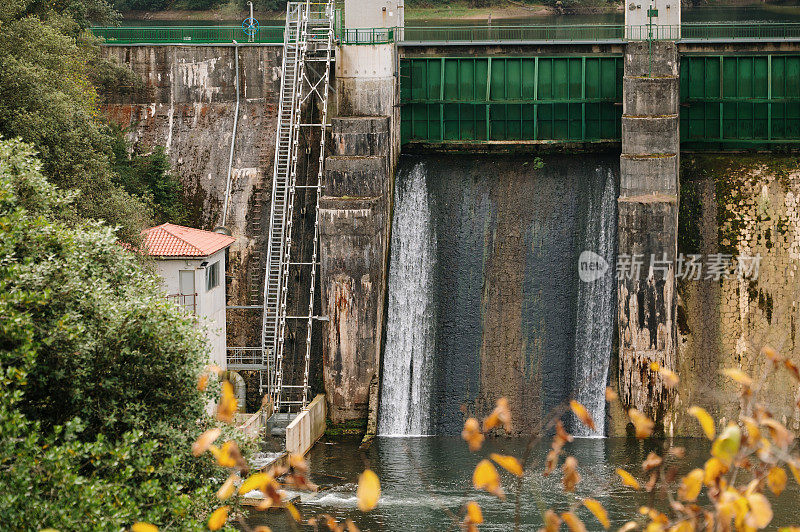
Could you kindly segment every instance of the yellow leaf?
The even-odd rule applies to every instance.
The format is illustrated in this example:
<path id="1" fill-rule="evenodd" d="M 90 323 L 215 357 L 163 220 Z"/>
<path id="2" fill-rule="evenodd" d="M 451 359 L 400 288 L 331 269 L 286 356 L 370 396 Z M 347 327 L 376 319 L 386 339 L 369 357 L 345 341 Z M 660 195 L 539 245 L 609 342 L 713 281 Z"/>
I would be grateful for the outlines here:
<path id="1" fill-rule="evenodd" d="M 623 526 L 618 529 L 618 532 L 629 532 L 638 528 L 638 523 L 634 521 L 627 521 Z"/>
<path id="2" fill-rule="evenodd" d="M 192 445 L 192 454 L 196 457 L 204 453 L 211 446 L 221 433 L 221 429 L 216 428 L 205 431 Z"/>
<path id="3" fill-rule="evenodd" d="M 769 471 L 767 477 L 767 485 L 772 492 L 777 496 L 781 494 L 785 488 L 787 483 L 788 477 L 784 469 L 778 466 L 774 466 Z"/>
<path id="4" fill-rule="evenodd" d="M 565 491 L 572 492 L 580 481 L 581 477 L 577 470 L 578 462 L 573 456 L 568 456 L 562 465 L 563 476 L 562 479 L 562 484 Z"/>
<path id="5" fill-rule="evenodd" d="M 379 478 L 372 470 L 367 469 L 360 475 L 357 490 L 358 507 L 363 512 L 368 512 L 375 508 L 380 498 L 381 491 Z"/>
<path id="6" fill-rule="evenodd" d="M 346 521 L 347 531 L 350 532 L 360 532 L 360 531 L 353 521 L 351 519 L 347 519 Z"/>
<path id="7" fill-rule="evenodd" d="M 217 493 L 217 497 L 221 500 L 226 500 L 232 496 L 234 492 L 235 488 L 235 482 L 238 477 L 235 473 L 230 475 L 223 485 L 220 488 Z"/>
<path id="8" fill-rule="evenodd" d="M 262 525 L 260 525 L 253 529 L 253 532 L 272 532 L 272 531 L 269 527 Z"/>
<path id="9" fill-rule="evenodd" d="M 131 527 L 131 532 L 158 532 L 158 527 L 152 524 L 143 522 L 136 522 Z M 52 529 L 47 529 L 40 532 L 47 532 L 47 530 L 54 530 Z"/>
<path id="10" fill-rule="evenodd" d="M 618 395 L 612 388 L 608 387 L 606 387 L 605 392 L 605 398 L 607 402 L 612 402 L 618 399 Z"/>
<path id="11" fill-rule="evenodd" d="M 761 438 L 761 433 L 760 429 L 756 420 L 750 417 L 745 416 L 741 416 L 741 419 L 745 426 L 747 434 L 746 440 L 748 445 L 753 445 L 758 442 Z"/>
<path id="12" fill-rule="evenodd" d="M 601 503 L 594 499 L 588 498 L 583 500 L 583 504 L 597 519 L 603 526 L 606 530 L 610 527 L 610 523 L 607 512 L 604 508 Z"/>
<path id="13" fill-rule="evenodd" d="M 781 360 L 781 358 L 775 350 L 775 349 L 768 345 L 767 345 L 762 348 L 761 353 L 768 358 L 771 362 L 775 363 L 779 363 Z"/>
<path id="14" fill-rule="evenodd" d="M 800 461 L 788 461 L 787 464 L 791 471 L 797 483 L 800 484 Z"/>
<path id="15" fill-rule="evenodd" d="M 729 467 L 739 450 L 741 442 L 741 431 L 737 424 L 730 423 L 726 428 L 714 442 L 711 451 L 712 456 L 716 457 L 724 464 Z"/>
<path id="16" fill-rule="evenodd" d="M 654 427 L 654 422 L 647 416 L 635 408 L 631 408 L 628 413 L 631 420 L 635 428 L 636 437 L 640 439 L 645 439 L 651 435 Z"/>
<path id="17" fill-rule="evenodd" d="M 678 497 L 682 500 L 689 502 L 695 502 L 702 488 L 704 477 L 704 471 L 698 468 L 693 470 L 684 477 L 678 490 Z"/>
<path id="18" fill-rule="evenodd" d="M 704 469 L 705 472 L 703 481 L 705 485 L 710 486 L 714 485 L 720 476 L 728 471 L 728 467 L 720 459 L 713 457 L 705 462 Z"/>
<path id="19" fill-rule="evenodd" d="M 227 380 L 222 382 L 222 394 L 217 409 L 217 419 L 224 422 L 228 423 L 232 422 L 233 414 L 238 410 L 238 404 L 234 394 L 233 385 Z"/>
<path id="20" fill-rule="evenodd" d="M 558 532 L 560 528 L 561 523 L 561 519 L 552 509 L 547 509 L 544 514 L 544 522 L 545 526 L 544 531 L 547 532 Z"/>
<path id="21" fill-rule="evenodd" d="M 520 463 L 515 457 L 506 455 L 502 455 L 495 453 L 491 453 L 490 456 L 496 463 L 511 473 L 517 476 L 522 476 L 523 472 L 522 467 Z"/>
<path id="22" fill-rule="evenodd" d="M 213 512 L 210 517 L 207 524 L 208 528 L 213 531 L 218 530 L 223 527 L 227 519 L 228 514 L 230 507 L 228 506 L 222 506 Z"/>
<path id="23" fill-rule="evenodd" d="M 496 469 L 490 461 L 483 459 L 477 465 L 473 474 L 473 484 L 476 489 L 482 489 L 499 497 L 503 497 L 502 491 L 500 488 L 500 479 Z"/>
<path id="24" fill-rule="evenodd" d="M 745 519 L 746 525 L 759 529 L 765 528 L 771 521 L 773 517 L 771 506 L 765 496 L 759 493 L 752 493 L 746 497 L 749 511 Z"/>
<path id="25" fill-rule="evenodd" d="M 273 479 L 267 473 L 259 472 L 253 474 L 243 482 L 239 489 L 239 494 L 243 495 L 254 490 L 264 491 L 267 484 Z"/>
<path id="26" fill-rule="evenodd" d="M 462 437 L 468 444 L 471 451 L 476 451 L 480 449 L 485 438 L 480 429 L 480 426 L 478 420 L 474 418 L 468 418 L 465 422 L 462 432 Z"/>
<path id="27" fill-rule="evenodd" d="M 218 464 L 223 467 L 233 467 L 236 465 L 236 461 L 231 452 L 232 451 L 233 441 L 228 441 L 223 444 L 221 449 L 216 447 L 215 445 L 212 445 L 208 448 L 217 461 Z"/>
<path id="28" fill-rule="evenodd" d="M 483 523 L 483 518 L 481 509 L 479 505 L 473 501 L 468 502 L 466 507 L 467 513 L 467 518 L 470 524 L 478 524 Z"/>
<path id="29" fill-rule="evenodd" d="M 575 416 L 585 425 L 592 430 L 596 429 L 594 421 L 591 416 L 583 405 L 575 400 L 570 400 L 570 407 Z"/>
<path id="30" fill-rule="evenodd" d="M 751 377 L 738 368 L 727 368 L 723 370 L 722 369 L 722 373 L 736 382 L 746 387 L 750 388 L 753 382 Z"/>
<path id="31" fill-rule="evenodd" d="M 648 455 L 645 460 L 642 464 L 642 470 L 646 472 L 659 467 L 663 463 L 663 459 L 654 452 L 652 450 Z"/>
<path id="32" fill-rule="evenodd" d="M 662 377 L 665 386 L 670 389 L 675 387 L 679 384 L 680 380 L 676 373 L 666 368 L 662 368 L 658 371 Z"/>
<path id="33" fill-rule="evenodd" d="M 198 378 L 197 389 L 202 392 L 204 392 L 207 388 L 209 377 L 208 373 L 203 372 Z"/>
<path id="34" fill-rule="evenodd" d="M 636 479 L 629 473 L 623 469 L 617 467 L 616 472 L 622 480 L 623 484 L 632 488 L 638 490 L 640 489 L 640 485 Z"/>
<path id="35" fill-rule="evenodd" d="M 772 418 L 767 418 L 762 420 L 762 425 L 766 426 L 775 445 L 785 450 L 794 439 L 794 435 L 789 431 L 778 421 Z"/>
<path id="36" fill-rule="evenodd" d="M 288 510 L 292 517 L 296 522 L 301 522 L 302 518 L 299 512 L 295 506 L 291 503 L 287 503 L 286 505 L 286 509 Z"/>
<path id="37" fill-rule="evenodd" d="M 584 524 L 574 513 L 570 512 L 565 512 L 561 514 L 561 518 L 568 527 L 571 532 L 586 532 L 586 528 Z"/>
<path id="38" fill-rule="evenodd" d="M 696 418 L 700 424 L 706 436 L 709 440 L 713 440 L 716 434 L 714 420 L 705 409 L 697 406 L 693 406 L 688 409 L 688 413 Z"/>

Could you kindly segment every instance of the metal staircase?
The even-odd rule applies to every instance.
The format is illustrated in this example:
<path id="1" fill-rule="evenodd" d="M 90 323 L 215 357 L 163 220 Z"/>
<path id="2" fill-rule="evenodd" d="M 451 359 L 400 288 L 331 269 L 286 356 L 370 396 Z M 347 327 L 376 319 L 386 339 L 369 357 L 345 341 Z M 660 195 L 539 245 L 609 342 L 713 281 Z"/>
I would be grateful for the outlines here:
<path id="1" fill-rule="evenodd" d="M 315 278 L 317 273 L 319 232 L 318 223 L 319 198 L 321 194 L 326 135 L 331 62 L 333 58 L 335 9 L 333 1 L 318 3 L 306 2 L 288 2 L 285 32 L 281 87 L 277 129 L 263 303 L 262 344 L 263 364 L 267 374 L 261 373 L 261 390 L 270 394 L 276 412 L 300 410 L 309 400 L 309 369 L 314 311 Z M 292 225 L 297 189 L 315 195 L 313 248 L 311 261 L 292 261 Z M 307 325 L 303 380 L 301 384 L 284 374 L 285 350 L 287 323 L 289 319 L 306 321 Z M 300 131 L 311 128 L 319 132 L 319 154 L 318 165 L 309 164 L 306 170 L 308 177 L 316 170 L 316 184 L 297 185 Z M 310 288 L 307 312 L 291 316 L 287 314 L 287 297 L 291 268 L 298 267 L 310 269 Z M 310 120 L 303 122 L 303 115 L 313 116 L 314 106 L 318 109 L 318 123 Z"/>

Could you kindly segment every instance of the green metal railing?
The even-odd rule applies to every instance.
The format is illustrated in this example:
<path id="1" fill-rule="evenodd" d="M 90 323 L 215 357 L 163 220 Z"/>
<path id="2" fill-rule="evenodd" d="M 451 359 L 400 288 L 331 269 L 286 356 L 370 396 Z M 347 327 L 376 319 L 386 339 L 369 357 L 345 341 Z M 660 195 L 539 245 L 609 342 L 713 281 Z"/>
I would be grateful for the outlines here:
<path id="1" fill-rule="evenodd" d="M 366 28 L 364 29 L 345 29 L 338 32 L 339 39 L 341 44 L 356 45 L 387 44 L 395 42 L 395 38 L 400 30 L 397 28 Z"/>
<path id="2" fill-rule="evenodd" d="M 513 25 L 433 26 L 396 28 L 382 28 L 336 29 L 340 42 L 346 44 L 426 43 L 519 42 L 586 42 L 643 40 L 800 40 L 800 23 L 690 23 L 681 25 L 638 25 L 626 27 L 622 24 L 548 25 Z M 249 39 L 240 26 L 165 26 L 161 27 L 93 27 L 92 32 L 109 44 L 174 44 L 183 43 L 218 44 L 234 42 L 247 43 Z M 262 44 L 277 44 L 283 42 L 283 26 L 261 27 L 252 42 Z"/>
<path id="3" fill-rule="evenodd" d="M 769 23 L 694 23 L 681 25 L 681 40 L 712 40 L 717 39 L 734 40 L 743 39 L 766 40 L 800 40 L 800 23 Z"/>
<path id="4" fill-rule="evenodd" d="M 261 27 L 251 42 L 250 37 L 245 34 L 241 26 L 165 26 L 161 27 L 94 27 L 90 29 L 96 37 L 102 38 L 108 44 L 216 44 L 231 43 L 235 40 L 239 43 L 275 44 L 284 42 L 284 26 Z"/>
<path id="5" fill-rule="evenodd" d="M 519 25 L 441 26 L 407 27 L 399 29 L 399 40 L 406 42 L 465 42 L 498 41 L 508 42 L 517 41 L 597 41 L 622 39 L 624 31 L 624 25 L 612 24 L 598 24 L 594 25 Z"/>

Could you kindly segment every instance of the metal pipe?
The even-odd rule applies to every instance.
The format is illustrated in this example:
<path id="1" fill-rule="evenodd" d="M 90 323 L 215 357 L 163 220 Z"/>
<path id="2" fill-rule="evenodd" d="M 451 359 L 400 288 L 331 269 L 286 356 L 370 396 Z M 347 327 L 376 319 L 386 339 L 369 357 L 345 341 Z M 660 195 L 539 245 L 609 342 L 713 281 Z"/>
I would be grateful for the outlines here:
<path id="1" fill-rule="evenodd" d="M 235 54 L 235 71 L 236 103 L 233 127 L 231 141 L 227 177 L 221 226 L 225 226 L 226 224 L 229 200 L 231 189 L 232 165 L 234 153 L 235 141 L 237 130 L 239 110 L 240 100 L 239 63 L 238 42 L 234 40 L 233 42 Z"/>

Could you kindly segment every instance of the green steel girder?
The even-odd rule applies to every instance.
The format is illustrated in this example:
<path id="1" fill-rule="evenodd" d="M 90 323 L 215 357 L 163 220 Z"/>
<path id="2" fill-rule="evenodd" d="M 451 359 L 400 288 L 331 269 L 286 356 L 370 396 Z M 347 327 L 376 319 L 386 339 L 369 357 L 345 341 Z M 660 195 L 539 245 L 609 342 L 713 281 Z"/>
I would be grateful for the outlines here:
<path id="1" fill-rule="evenodd" d="M 681 140 L 684 145 L 718 145 L 730 147 L 740 144 L 747 147 L 762 145 L 800 143 L 800 54 L 730 55 L 703 55 L 682 55 L 680 78 L 682 107 L 681 112 Z"/>
<path id="2" fill-rule="evenodd" d="M 562 142 L 619 140 L 622 90 L 622 56 L 599 56 L 513 57 L 460 57 L 405 59 L 401 61 L 402 134 L 404 141 L 442 142 L 455 141 L 537 141 Z"/>

